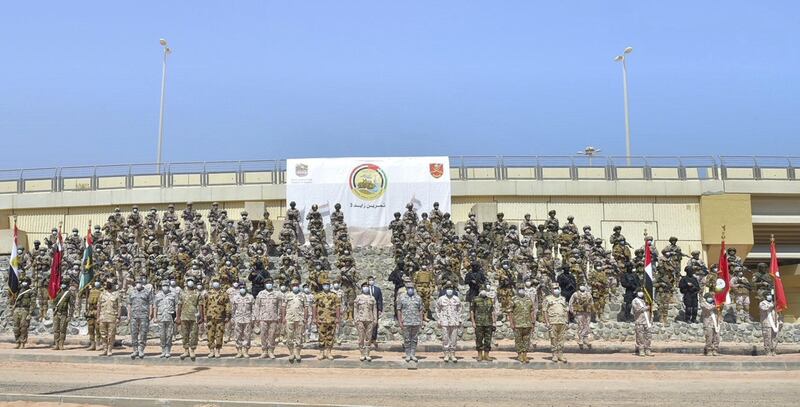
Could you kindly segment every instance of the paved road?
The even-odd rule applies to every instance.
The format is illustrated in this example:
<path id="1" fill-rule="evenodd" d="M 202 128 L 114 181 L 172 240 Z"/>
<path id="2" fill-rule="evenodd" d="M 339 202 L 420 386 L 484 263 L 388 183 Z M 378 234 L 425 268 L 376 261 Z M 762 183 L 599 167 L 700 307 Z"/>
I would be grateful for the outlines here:
<path id="1" fill-rule="evenodd" d="M 609 371 L 477 369 L 450 370 L 444 369 L 416 370 L 373 370 L 326 368 L 310 368 L 296 369 L 252 367 L 160 366 L 106 364 L 5 361 L 0 361 L 0 387 L 3 393 L 24 393 L 35 394 L 257 401 L 322 404 L 414 406 L 427 405 L 514 406 L 536 404 L 557 405 L 700 405 L 798 405 L 800 371 L 728 372 L 694 371 Z"/>

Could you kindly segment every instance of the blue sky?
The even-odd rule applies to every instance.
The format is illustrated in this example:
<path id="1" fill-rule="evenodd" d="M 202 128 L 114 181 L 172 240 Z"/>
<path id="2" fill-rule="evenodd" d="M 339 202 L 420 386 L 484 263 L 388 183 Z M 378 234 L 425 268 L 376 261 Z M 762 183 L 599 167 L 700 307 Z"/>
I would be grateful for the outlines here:
<path id="1" fill-rule="evenodd" d="M 0 20 L 0 135 L 7 150 L 2 168 L 155 161 L 161 67 L 160 37 L 168 39 L 174 50 L 169 62 L 164 161 L 216 160 L 359 155 L 570 154 L 590 144 L 612 155 L 625 154 L 621 66 L 612 59 L 630 44 L 635 50 L 628 58 L 634 155 L 800 154 L 800 3 L 793 1 L 548 2 L 532 1 L 338 1 L 269 1 L 5 2 Z"/>

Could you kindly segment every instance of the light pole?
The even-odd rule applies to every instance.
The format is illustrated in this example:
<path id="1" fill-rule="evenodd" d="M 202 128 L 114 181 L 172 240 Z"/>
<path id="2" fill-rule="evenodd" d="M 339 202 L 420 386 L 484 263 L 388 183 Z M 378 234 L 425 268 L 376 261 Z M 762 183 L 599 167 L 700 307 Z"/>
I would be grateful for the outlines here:
<path id="1" fill-rule="evenodd" d="M 167 69 L 167 57 L 171 52 L 166 40 L 162 38 L 158 41 L 163 48 L 162 74 L 160 104 L 159 125 L 158 145 L 157 150 L 157 166 L 159 173 L 161 169 L 164 122 L 165 98 L 166 77 Z"/>
<path id="2" fill-rule="evenodd" d="M 588 164 L 590 168 L 592 165 L 592 157 L 596 155 L 602 151 L 601 149 L 597 149 L 592 146 L 588 146 L 582 151 L 578 151 L 577 154 L 587 156 L 588 158 Z"/>
<path id="3" fill-rule="evenodd" d="M 626 55 L 631 53 L 633 49 L 631 46 L 624 49 L 623 54 L 616 56 L 614 60 L 618 62 L 622 62 L 623 72 L 624 107 L 625 116 L 626 138 L 626 157 L 627 165 L 631 166 L 631 145 L 630 132 L 629 113 L 628 90 Z"/>

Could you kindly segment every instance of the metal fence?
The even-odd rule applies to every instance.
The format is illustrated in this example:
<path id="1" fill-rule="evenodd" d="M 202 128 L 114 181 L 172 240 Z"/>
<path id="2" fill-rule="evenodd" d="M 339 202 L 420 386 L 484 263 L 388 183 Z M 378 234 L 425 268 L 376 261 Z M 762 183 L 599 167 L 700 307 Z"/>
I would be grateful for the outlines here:
<path id="1" fill-rule="evenodd" d="M 632 157 L 603 156 L 454 156 L 450 158 L 451 180 L 604 180 L 608 181 L 643 180 L 781 180 L 792 181 L 797 179 L 800 157 L 758 156 L 639 156 Z M 192 162 L 156 164 L 127 164 L 0 170 L 0 194 L 118 189 L 237 185 L 284 184 L 286 177 L 286 160 Z"/>

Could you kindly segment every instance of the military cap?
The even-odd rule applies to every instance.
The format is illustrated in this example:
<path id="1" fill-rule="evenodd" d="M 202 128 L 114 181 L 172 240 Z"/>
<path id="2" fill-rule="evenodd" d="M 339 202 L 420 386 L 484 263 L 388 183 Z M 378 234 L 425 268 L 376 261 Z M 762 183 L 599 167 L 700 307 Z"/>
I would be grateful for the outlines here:
<path id="1" fill-rule="evenodd" d="M 187 201 L 186 205 L 188 206 L 192 206 L 193 204 L 193 202 L 191 201 Z"/>
<path id="2" fill-rule="evenodd" d="M 369 283 L 365 281 L 365 283 L 364 281 L 361 285 L 362 289 L 364 287 L 369 287 Z"/>
<path id="3" fill-rule="evenodd" d="M 248 212 L 247 211 L 243 211 L 239 214 L 243 216 L 248 215 Z"/>
<path id="4" fill-rule="evenodd" d="M 559 289 L 560 287 L 558 283 L 552 283 L 551 286 L 552 289 Z"/>
<path id="5" fill-rule="evenodd" d="M 694 250 L 690 253 L 693 255 L 699 255 L 702 253 L 698 250 Z"/>
<path id="6" fill-rule="evenodd" d="M 679 240 L 678 239 L 677 237 L 673 236 L 669 238 L 669 241 L 672 242 Z"/>
<path id="7" fill-rule="evenodd" d="M 615 231 L 618 231 L 622 229 L 623 228 L 619 225 L 617 225 L 613 227 L 614 232 Z"/>
<path id="8" fill-rule="evenodd" d="M 42 243 L 38 240 L 34 240 L 34 244 L 39 244 Z"/>
<path id="9" fill-rule="evenodd" d="M 174 204 L 170 203 L 168 206 L 168 208 L 174 208 L 175 206 Z"/>
<path id="10" fill-rule="evenodd" d="M 574 220 L 574 216 L 570 215 L 566 218 L 570 221 Z"/>
<path id="11" fill-rule="evenodd" d="M 138 209 L 138 205 L 134 205 L 133 204 L 132 209 Z"/>
<path id="12" fill-rule="evenodd" d="M 218 202 L 214 202 L 213 201 L 212 206 L 218 206 L 219 205 Z"/>
<path id="13" fill-rule="evenodd" d="M 162 280 L 160 285 L 163 287 L 164 286 L 169 286 L 170 284 L 169 280 Z"/>

